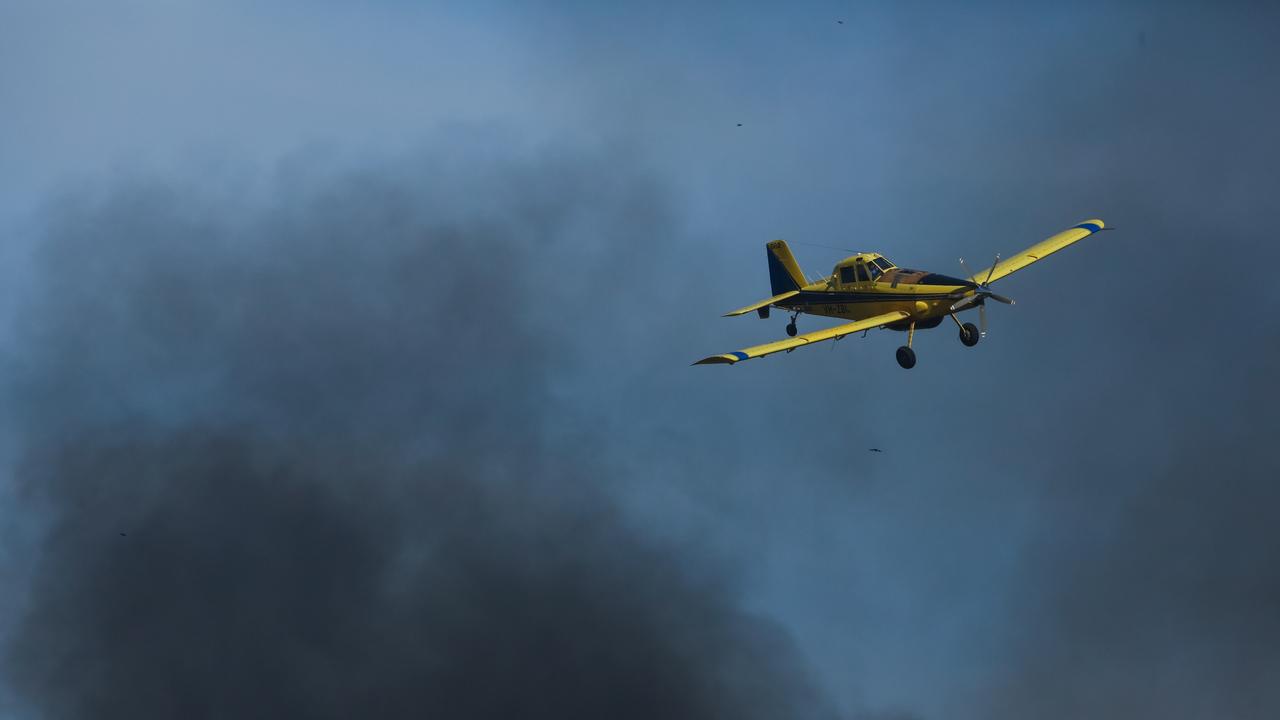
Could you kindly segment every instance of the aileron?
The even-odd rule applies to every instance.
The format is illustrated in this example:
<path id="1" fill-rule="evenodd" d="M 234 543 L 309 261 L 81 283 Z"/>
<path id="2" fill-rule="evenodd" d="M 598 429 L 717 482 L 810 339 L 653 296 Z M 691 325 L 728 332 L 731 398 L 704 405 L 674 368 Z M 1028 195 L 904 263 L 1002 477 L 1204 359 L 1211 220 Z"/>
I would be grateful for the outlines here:
<path id="1" fill-rule="evenodd" d="M 993 267 L 985 268 L 972 276 L 969 280 L 983 285 L 996 281 L 1028 266 L 1105 228 L 1104 222 L 1100 219 L 1092 219 L 1072 227 L 1028 248 L 1020 253 L 999 261 Z"/>

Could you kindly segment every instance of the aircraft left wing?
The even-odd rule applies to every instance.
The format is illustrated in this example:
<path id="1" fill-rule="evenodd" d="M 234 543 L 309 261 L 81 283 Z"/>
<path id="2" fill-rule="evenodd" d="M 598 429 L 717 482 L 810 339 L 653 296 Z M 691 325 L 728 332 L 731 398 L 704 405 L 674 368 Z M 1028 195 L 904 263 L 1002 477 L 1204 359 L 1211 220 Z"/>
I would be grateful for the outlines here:
<path id="1" fill-rule="evenodd" d="M 693 364 L 732 364 L 740 361 L 763 356 L 823 341 L 836 339 L 852 333 L 879 327 L 905 319 L 909 316 L 905 311 L 893 312 L 800 335 L 790 338 L 747 348 L 740 351 L 707 357 Z"/>
<path id="2" fill-rule="evenodd" d="M 971 282 L 982 284 L 993 282 L 1013 273 L 1051 254 L 1104 229 L 1105 225 L 1101 219 L 1091 219 L 1055 235 L 1013 256 L 1000 260 L 993 268 L 985 268 L 969 278 Z"/>

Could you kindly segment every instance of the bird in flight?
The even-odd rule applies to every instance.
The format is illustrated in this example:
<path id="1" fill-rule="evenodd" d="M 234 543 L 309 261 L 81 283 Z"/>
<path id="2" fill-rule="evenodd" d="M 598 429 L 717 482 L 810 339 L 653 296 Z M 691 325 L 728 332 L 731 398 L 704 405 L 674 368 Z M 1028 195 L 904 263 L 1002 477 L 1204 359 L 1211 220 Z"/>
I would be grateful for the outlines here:
<path id="1" fill-rule="evenodd" d="M 877 448 L 869 448 L 869 452 L 881 453 L 883 452 L 881 449 Z"/>

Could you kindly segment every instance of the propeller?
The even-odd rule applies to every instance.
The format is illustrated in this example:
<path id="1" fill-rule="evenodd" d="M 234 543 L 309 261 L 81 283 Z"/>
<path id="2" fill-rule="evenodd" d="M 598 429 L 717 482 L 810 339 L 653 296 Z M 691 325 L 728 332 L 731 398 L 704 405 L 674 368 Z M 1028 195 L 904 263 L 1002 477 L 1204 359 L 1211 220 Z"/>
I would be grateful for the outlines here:
<path id="1" fill-rule="evenodd" d="M 985 303 L 988 297 L 1004 304 L 1012 305 L 1016 302 L 1012 299 L 998 294 L 989 288 L 989 283 L 994 272 L 1000 261 L 1000 257 L 998 253 L 986 277 L 981 283 L 977 283 L 971 294 L 962 295 L 950 308 L 953 313 L 977 304 L 979 310 L 980 326 L 981 335 L 986 336 L 986 324 Z M 959 261 L 966 275 L 970 272 L 962 257 Z M 970 292 L 966 290 L 962 292 Z"/>

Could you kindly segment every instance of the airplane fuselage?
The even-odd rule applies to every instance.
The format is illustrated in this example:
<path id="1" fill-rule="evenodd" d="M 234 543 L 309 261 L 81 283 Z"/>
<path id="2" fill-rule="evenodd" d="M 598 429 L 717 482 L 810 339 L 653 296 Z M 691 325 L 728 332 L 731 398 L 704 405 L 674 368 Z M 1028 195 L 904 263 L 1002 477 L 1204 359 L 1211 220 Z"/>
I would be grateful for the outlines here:
<path id="1" fill-rule="evenodd" d="M 872 317 L 895 311 L 908 312 L 910 319 L 889 327 L 893 329 L 905 329 L 912 320 L 922 329 L 935 326 L 952 313 L 951 306 L 965 296 L 973 294 L 978 286 L 967 280 L 926 272 L 895 268 L 884 273 L 873 281 L 840 283 L 838 273 L 802 288 L 798 294 L 776 304 L 788 311 L 854 320 Z"/>

